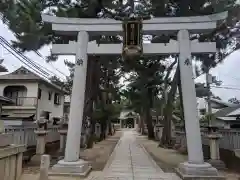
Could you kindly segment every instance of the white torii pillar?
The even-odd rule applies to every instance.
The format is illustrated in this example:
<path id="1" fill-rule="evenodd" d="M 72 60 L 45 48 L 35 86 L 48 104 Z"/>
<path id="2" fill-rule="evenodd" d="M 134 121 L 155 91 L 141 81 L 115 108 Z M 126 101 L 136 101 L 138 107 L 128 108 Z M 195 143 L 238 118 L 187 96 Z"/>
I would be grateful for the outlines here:
<path id="1" fill-rule="evenodd" d="M 210 163 L 205 163 L 203 155 L 202 144 L 199 119 L 197 108 L 197 103 L 195 87 L 192 65 L 191 45 L 189 33 L 187 30 L 180 30 L 178 33 L 179 51 L 180 49 L 179 58 L 180 74 L 182 91 L 184 111 L 185 125 L 187 140 L 188 158 L 188 162 L 181 163 L 178 168 L 177 172 L 183 180 L 189 178 L 193 179 L 201 177 L 201 179 L 220 179 L 224 177 L 219 176 L 216 168 L 212 167 Z"/>
<path id="2" fill-rule="evenodd" d="M 197 108 L 196 95 L 193 77 L 192 66 L 192 61 L 191 54 L 196 53 L 216 53 L 216 44 L 207 42 L 203 43 L 189 41 L 189 33 L 195 33 L 208 31 L 216 28 L 216 21 L 224 19 L 227 17 L 227 12 L 206 16 L 169 18 L 155 18 L 143 22 L 143 32 L 148 33 L 161 34 L 165 32 L 178 32 L 178 42 L 173 42 L 166 44 L 143 44 L 143 50 L 144 54 L 179 54 L 180 70 L 180 74 L 183 91 L 183 100 L 186 129 L 188 153 L 188 162 L 182 163 L 179 165 L 178 172 L 183 179 L 193 178 L 210 179 L 215 179 L 219 178 L 217 170 L 207 163 L 204 163 L 201 138 L 199 122 L 199 118 L 197 114 Z M 44 15 L 42 19 L 46 22 L 52 23 L 52 28 L 60 34 L 77 35 L 83 38 L 82 42 L 78 37 L 78 42 L 69 42 L 69 44 L 54 44 L 52 50 L 52 54 L 76 55 L 76 60 L 78 55 L 76 49 L 81 48 L 85 49 L 80 53 L 99 55 L 117 55 L 121 54 L 122 46 L 121 44 L 102 44 L 99 46 L 95 43 L 88 43 L 81 35 L 83 30 L 93 34 L 112 35 L 116 35 L 122 32 L 122 26 L 121 22 L 107 19 L 90 19 L 62 18 Z M 80 168 L 85 162 L 78 160 L 77 154 L 79 154 L 79 146 L 75 145 L 80 142 L 80 135 L 81 130 L 75 130 L 81 128 L 80 123 L 82 120 L 82 112 L 83 108 L 85 84 L 86 77 L 86 71 L 79 73 L 75 72 L 74 81 L 74 87 L 72 93 L 72 99 L 78 98 L 83 102 L 71 102 L 70 118 L 69 127 L 66 149 L 64 161 L 60 161 L 55 167 L 70 167 L 82 173 L 83 169 Z M 80 65 L 83 63 L 83 69 L 87 58 L 82 61 L 78 61 Z M 74 105 L 77 105 L 82 108 L 81 110 L 75 109 Z M 84 79 L 81 84 L 80 79 Z M 79 136 L 78 138 L 73 136 Z M 74 152 L 74 154 L 69 153 Z"/>
<path id="3" fill-rule="evenodd" d="M 64 160 L 60 160 L 57 164 L 53 166 L 51 173 L 52 175 L 57 174 L 73 174 L 83 176 L 87 175 L 91 169 L 91 165 L 85 161 L 79 158 L 80 148 L 80 143 L 82 124 L 83 118 L 82 120 L 83 115 L 85 94 L 87 69 L 88 57 L 87 53 L 89 37 L 88 33 L 85 31 L 80 31 L 78 34 L 76 43 L 72 50 L 75 52 L 75 64 L 73 84 L 72 91 L 72 95 L 70 105 L 70 113 L 68 127 L 65 154 Z"/>

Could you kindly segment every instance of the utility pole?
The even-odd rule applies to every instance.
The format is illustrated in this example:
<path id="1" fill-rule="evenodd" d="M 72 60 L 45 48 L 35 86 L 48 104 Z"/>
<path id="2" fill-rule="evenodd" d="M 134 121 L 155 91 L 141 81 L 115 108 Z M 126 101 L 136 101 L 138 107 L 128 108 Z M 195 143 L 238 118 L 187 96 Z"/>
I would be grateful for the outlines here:
<path id="1" fill-rule="evenodd" d="M 222 82 L 223 81 L 217 81 L 215 76 L 213 76 L 209 73 L 210 69 L 209 67 L 205 67 L 206 69 L 206 80 L 207 96 L 207 105 L 208 121 L 209 126 L 213 126 L 214 124 L 213 120 L 211 115 L 212 115 L 211 99 L 211 84 L 215 84 L 216 86 L 220 86 Z"/>
<path id="2" fill-rule="evenodd" d="M 208 117 L 208 123 L 210 127 L 212 124 L 211 116 L 212 112 L 211 101 L 211 89 L 210 84 L 212 83 L 211 78 L 212 80 L 212 77 L 209 73 L 209 67 L 206 67 L 206 79 L 207 95 L 207 112 L 209 116 Z"/>

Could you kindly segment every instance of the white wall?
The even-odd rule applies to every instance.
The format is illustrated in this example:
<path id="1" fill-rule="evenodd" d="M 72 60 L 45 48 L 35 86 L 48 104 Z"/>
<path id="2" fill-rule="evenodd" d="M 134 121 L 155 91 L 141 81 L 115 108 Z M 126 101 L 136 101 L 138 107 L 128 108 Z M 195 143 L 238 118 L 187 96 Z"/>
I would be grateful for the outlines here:
<path id="1" fill-rule="evenodd" d="M 230 129 L 230 123 L 226 122 L 222 120 L 215 120 L 216 125 L 219 127 L 221 127 L 225 129 Z"/>
<path id="2" fill-rule="evenodd" d="M 46 111 L 51 112 L 50 114 L 50 118 L 53 117 L 62 117 L 63 115 L 64 96 L 62 93 L 61 97 L 61 101 L 60 105 L 55 105 L 54 102 L 54 96 L 55 92 L 60 93 L 60 91 L 58 91 L 54 88 L 51 87 L 44 84 L 39 84 L 38 87 L 39 88 L 42 90 L 41 97 L 41 99 L 38 99 L 38 107 L 37 118 L 39 118 L 42 111 Z M 48 100 L 50 90 L 52 92 L 52 96 L 51 100 Z"/>

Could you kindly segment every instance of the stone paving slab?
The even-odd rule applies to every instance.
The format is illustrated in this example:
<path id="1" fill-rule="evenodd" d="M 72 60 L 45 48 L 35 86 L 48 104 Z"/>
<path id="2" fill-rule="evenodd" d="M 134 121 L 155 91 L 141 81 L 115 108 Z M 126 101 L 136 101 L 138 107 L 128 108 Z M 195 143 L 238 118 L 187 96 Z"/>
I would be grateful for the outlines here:
<path id="1" fill-rule="evenodd" d="M 108 163 L 108 167 L 104 169 L 102 177 L 97 177 L 93 180 L 181 180 L 175 173 L 164 173 L 148 154 L 142 146 L 137 143 L 136 138 L 136 132 L 131 130 L 122 131 L 124 132 L 118 144 L 115 148 L 113 154 Z"/>

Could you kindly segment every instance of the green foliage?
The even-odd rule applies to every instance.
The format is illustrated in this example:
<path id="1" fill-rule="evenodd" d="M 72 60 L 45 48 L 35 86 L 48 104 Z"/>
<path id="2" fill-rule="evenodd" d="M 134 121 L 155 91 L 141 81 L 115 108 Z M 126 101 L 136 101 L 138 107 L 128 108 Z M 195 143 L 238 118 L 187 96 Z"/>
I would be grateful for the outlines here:
<path id="1" fill-rule="evenodd" d="M 121 104 L 117 103 L 114 103 L 110 104 L 105 104 L 103 107 L 102 104 L 97 106 L 94 111 L 93 114 L 93 118 L 97 120 L 103 120 L 103 121 L 108 119 L 113 120 L 119 117 L 120 115 L 121 110 L 122 112 L 122 108 Z"/>
<path id="2" fill-rule="evenodd" d="M 234 104 L 238 104 L 236 105 L 240 104 L 240 100 L 239 100 L 235 97 L 233 98 L 231 98 L 227 101 Z"/>
<path id="3" fill-rule="evenodd" d="M 202 126 L 208 126 L 210 122 L 211 121 L 215 119 L 216 118 L 214 114 L 207 114 L 203 116 L 202 116 L 200 120 L 201 127 Z"/>
<path id="4" fill-rule="evenodd" d="M 59 42 L 65 42 L 76 37 L 63 37 L 57 36 L 52 32 L 50 24 L 44 24 L 41 20 L 41 13 L 46 13 L 63 17 L 95 18 L 98 17 L 108 17 L 113 18 L 117 16 L 123 17 L 127 15 L 124 10 L 128 6 L 133 6 L 131 1 L 125 3 L 121 0 L 116 1 L 110 0 L 81 0 L 83 1 L 57 0 L 52 1 L 44 0 L 39 1 L 37 0 L 22 0 L 16 1 L 14 0 L 0 1 L 0 11 L 3 15 L 3 20 L 15 34 L 17 41 L 14 41 L 14 45 L 23 51 L 36 50 L 47 44 Z M 236 0 L 230 0 L 226 1 L 222 0 L 218 1 L 214 0 L 198 0 L 198 2 L 186 0 L 176 0 L 172 1 L 166 0 L 158 1 L 160 0 L 149 0 L 151 1 L 140 0 L 138 4 L 135 7 L 135 14 L 150 15 L 157 17 L 172 16 L 188 16 L 205 15 L 228 10 L 230 15 L 226 22 L 220 24 L 219 28 L 215 31 L 213 33 L 196 35 L 191 38 L 198 39 L 201 41 L 216 40 L 219 48 L 224 48 L 229 40 L 228 36 L 229 32 L 228 27 L 235 25 L 237 17 L 239 17 L 239 6 L 236 2 Z M 176 34 L 172 34 L 167 38 L 176 38 Z M 100 39 L 97 37 L 92 37 L 95 39 Z"/>

